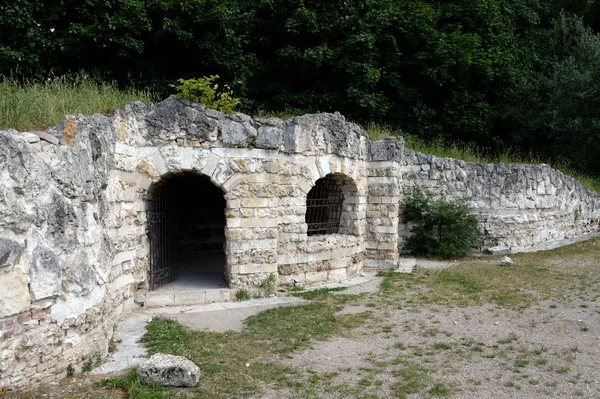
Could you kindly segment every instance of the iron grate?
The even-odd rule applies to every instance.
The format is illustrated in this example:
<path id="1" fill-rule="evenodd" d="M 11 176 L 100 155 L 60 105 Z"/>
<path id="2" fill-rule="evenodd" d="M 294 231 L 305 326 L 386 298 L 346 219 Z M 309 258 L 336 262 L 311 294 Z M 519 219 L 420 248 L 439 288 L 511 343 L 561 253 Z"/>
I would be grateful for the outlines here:
<path id="1" fill-rule="evenodd" d="M 177 278 L 177 271 L 175 255 L 175 243 L 176 221 L 175 202 L 173 197 L 167 193 L 163 186 L 156 196 L 148 213 L 148 225 L 149 229 L 148 233 L 150 246 L 150 259 L 149 282 L 150 290 L 153 290 L 165 284 L 175 281 Z"/>
<path id="2" fill-rule="evenodd" d="M 336 181 L 328 177 L 317 180 L 315 185 L 309 192 L 307 196 L 307 207 L 305 220 L 308 226 L 307 234 L 310 235 L 338 234 L 344 197 L 342 190 L 336 182 Z"/>

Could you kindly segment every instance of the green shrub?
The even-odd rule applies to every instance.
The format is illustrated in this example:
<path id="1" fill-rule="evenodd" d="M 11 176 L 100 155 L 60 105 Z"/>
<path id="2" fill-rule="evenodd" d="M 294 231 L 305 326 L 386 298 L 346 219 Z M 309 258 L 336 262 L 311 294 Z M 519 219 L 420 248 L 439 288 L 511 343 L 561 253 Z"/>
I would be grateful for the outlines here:
<path id="1" fill-rule="evenodd" d="M 215 81 L 219 79 L 219 75 L 212 75 L 207 77 L 203 77 L 198 79 L 178 79 L 179 85 L 170 85 L 177 90 L 176 97 L 184 98 L 194 102 L 203 103 L 206 107 L 220 111 L 228 114 L 233 113 L 241 101 L 233 96 L 233 92 L 227 84 L 223 85 L 223 90 L 219 91 L 219 86 Z"/>
<path id="2" fill-rule="evenodd" d="M 445 258 L 464 256 L 470 252 L 471 248 L 480 243 L 482 235 L 478 228 L 478 222 L 476 216 L 471 214 L 465 199 L 448 199 L 444 198 L 434 199 L 427 197 L 419 191 L 405 200 L 402 216 L 405 223 L 413 223 L 414 225 L 411 230 L 412 234 L 406 241 L 406 249 L 417 255 L 426 255 L 439 256 Z"/>

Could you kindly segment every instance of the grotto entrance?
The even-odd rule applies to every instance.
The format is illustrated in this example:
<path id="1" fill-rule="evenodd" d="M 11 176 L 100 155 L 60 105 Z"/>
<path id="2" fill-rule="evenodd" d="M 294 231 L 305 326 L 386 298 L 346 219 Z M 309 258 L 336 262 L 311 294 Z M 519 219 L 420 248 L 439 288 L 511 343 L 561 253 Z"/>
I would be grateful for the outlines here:
<path id="1" fill-rule="evenodd" d="M 192 173 L 179 173 L 165 177 L 150 190 L 150 200 L 148 204 L 148 232 L 150 251 L 149 288 L 153 290 L 163 286 L 169 286 L 183 290 L 205 288 L 226 288 L 225 271 L 225 201 L 222 191 L 205 176 Z"/>

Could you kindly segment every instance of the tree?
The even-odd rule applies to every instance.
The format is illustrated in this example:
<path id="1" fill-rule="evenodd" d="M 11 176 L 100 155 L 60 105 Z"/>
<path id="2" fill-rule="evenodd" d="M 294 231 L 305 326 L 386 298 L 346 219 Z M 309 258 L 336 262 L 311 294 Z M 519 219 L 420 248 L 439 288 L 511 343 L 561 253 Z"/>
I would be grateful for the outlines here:
<path id="1" fill-rule="evenodd" d="M 548 45 L 545 67 L 540 73 L 534 76 L 530 74 L 521 77 L 516 85 L 507 92 L 503 121 L 505 128 L 511 130 L 513 143 L 518 147 L 538 152 L 557 160 L 563 160 L 577 169 L 593 173 L 600 173 L 600 161 L 597 156 L 600 151 L 600 36 L 587 27 L 581 18 L 571 17 L 563 12 L 555 21 L 548 37 Z"/>

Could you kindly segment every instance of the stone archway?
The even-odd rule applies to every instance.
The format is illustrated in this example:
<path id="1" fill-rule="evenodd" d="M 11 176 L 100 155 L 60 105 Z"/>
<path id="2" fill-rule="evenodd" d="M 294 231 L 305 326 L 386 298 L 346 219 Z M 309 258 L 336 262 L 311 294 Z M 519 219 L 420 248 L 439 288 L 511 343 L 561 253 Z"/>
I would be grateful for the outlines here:
<path id="1" fill-rule="evenodd" d="M 227 288 L 226 278 L 225 233 L 226 222 L 225 215 L 226 200 L 221 189 L 214 184 L 206 176 L 189 172 L 166 175 L 151 188 L 148 209 L 148 227 L 150 250 L 149 289 L 153 290 L 167 284 L 175 282 L 178 286 L 190 288 Z"/>

